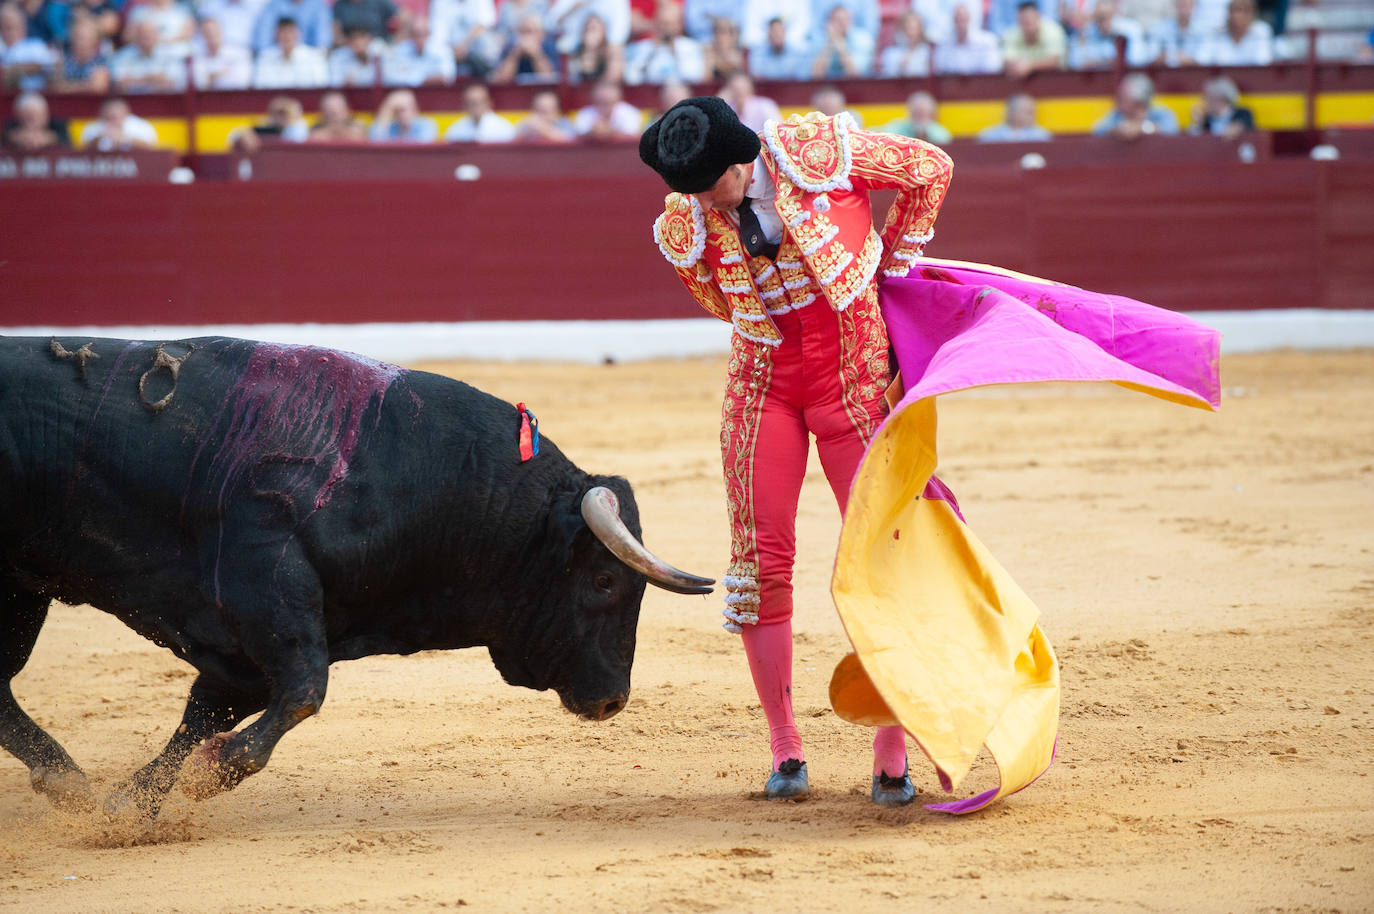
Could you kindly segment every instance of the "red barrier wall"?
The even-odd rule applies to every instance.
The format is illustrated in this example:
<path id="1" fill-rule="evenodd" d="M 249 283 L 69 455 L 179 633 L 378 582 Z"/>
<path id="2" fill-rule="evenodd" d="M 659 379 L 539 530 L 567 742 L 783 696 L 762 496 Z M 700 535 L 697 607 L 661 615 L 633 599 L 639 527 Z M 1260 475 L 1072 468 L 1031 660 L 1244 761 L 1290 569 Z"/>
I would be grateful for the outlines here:
<path id="1" fill-rule="evenodd" d="M 528 161 L 522 177 L 490 166 L 480 181 L 273 181 L 136 184 L 14 183 L 0 188 L 0 324 L 164 324 L 681 317 L 701 314 L 659 256 L 649 233 L 665 189 L 625 148 L 608 148 L 580 174 L 554 174 L 557 149 L 540 169 Z M 959 167 L 929 254 L 994 263 L 1183 310 L 1293 307 L 1368 308 L 1374 273 L 1374 163 L 1274 159 L 1255 163 L 1146 164 L 1057 168 Z"/>

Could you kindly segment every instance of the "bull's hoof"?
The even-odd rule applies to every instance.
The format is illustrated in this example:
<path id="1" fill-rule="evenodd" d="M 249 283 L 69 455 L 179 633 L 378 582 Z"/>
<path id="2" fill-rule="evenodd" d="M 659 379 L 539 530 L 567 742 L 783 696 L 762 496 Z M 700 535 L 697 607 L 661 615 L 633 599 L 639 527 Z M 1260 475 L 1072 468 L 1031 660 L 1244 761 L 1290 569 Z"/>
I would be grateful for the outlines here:
<path id="1" fill-rule="evenodd" d="M 810 795 L 806 762 L 795 759 L 788 759 L 770 774 L 765 785 L 765 794 L 768 799 L 785 799 L 804 800 Z"/>
<path id="2" fill-rule="evenodd" d="M 160 812 L 163 796 L 151 790 L 143 788 L 129 782 L 125 782 L 114 789 L 106 798 L 102 806 L 102 811 L 106 820 L 113 823 L 134 823 L 154 820 Z"/>
<path id="3" fill-rule="evenodd" d="M 914 785 L 909 776 L 909 766 L 900 777 L 891 777 L 885 773 L 873 776 L 871 793 L 873 804 L 886 807 L 895 807 L 908 805 L 913 802 L 915 795 Z"/>
<path id="4" fill-rule="evenodd" d="M 30 783 L 35 792 L 46 796 L 50 802 L 61 809 L 84 813 L 92 811 L 95 807 L 94 795 L 84 774 L 78 769 L 57 769 L 40 766 L 30 770 Z"/>
<path id="5" fill-rule="evenodd" d="M 194 800 L 201 801 L 231 790 L 259 768 L 229 749 L 229 743 L 238 735 L 233 732 L 224 732 L 209 738 L 192 755 L 183 769 L 179 783 L 180 788 L 185 795 Z"/>

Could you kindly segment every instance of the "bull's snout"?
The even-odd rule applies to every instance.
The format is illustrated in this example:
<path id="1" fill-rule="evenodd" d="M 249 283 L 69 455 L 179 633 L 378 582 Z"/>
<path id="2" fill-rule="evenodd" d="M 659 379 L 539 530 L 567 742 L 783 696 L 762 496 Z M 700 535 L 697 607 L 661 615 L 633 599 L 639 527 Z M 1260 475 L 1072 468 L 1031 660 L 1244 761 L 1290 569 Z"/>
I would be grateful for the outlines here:
<path id="1" fill-rule="evenodd" d="M 604 721 L 614 716 L 624 708 L 627 702 L 627 696 L 623 694 L 612 699 L 595 704 L 581 711 L 579 715 L 586 719 L 596 721 Z"/>

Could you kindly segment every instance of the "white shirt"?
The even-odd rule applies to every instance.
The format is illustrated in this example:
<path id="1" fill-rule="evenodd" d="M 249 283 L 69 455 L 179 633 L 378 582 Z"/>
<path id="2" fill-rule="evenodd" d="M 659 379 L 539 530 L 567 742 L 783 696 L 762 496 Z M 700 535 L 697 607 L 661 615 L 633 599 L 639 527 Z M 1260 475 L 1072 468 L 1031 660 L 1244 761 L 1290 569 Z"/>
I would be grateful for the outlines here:
<path id="1" fill-rule="evenodd" d="M 515 137 L 516 129 L 512 123 L 494 112 L 488 111 L 482 115 L 479 121 L 475 122 L 467 115 L 462 116 L 447 129 L 444 135 L 444 141 L 451 142 L 503 143 L 512 141 Z"/>
<path id="2" fill-rule="evenodd" d="M 1233 41 L 1225 30 L 1213 33 L 1201 43 L 1197 50 L 1197 62 L 1202 65 L 1225 66 L 1269 65 L 1273 58 L 1273 37 L 1271 27 L 1265 22 L 1255 21 L 1239 42 Z"/>
<path id="3" fill-rule="evenodd" d="M 687 83 L 697 83 L 705 80 L 705 58 L 701 44 L 693 39 L 684 36 L 673 39 L 670 47 L 652 38 L 645 39 L 632 43 L 627 49 L 625 57 L 624 82 L 630 85 L 648 83 L 660 84 L 674 78 Z"/>
<path id="4" fill-rule="evenodd" d="M 97 119 L 85 125 L 80 134 L 80 144 L 82 148 L 92 147 L 100 151 L 114 151 L 118 149 L 129 149 L 131 141 L 139 141 L 155 145 L 158 141 L 156 131 L 149 122 L 137 116 L 130 114 L 124 120 L 122 126 L 122 139 L 117 146 L 105 136 L 105 126 L 103 121 Z"/>
<path id="5" fill-rule="evenodd" d="M 113 80 L 117 84 L 125 80 L 139 80 L 158 74 L 164 75 L 170 83 L 171 87 L 178 91 L 184 87 L 186 73 L 184 60 L 163 53 L 160 46 L 154 50 L 152 54 L 144 56 L 136 45 L 127 45 L 113 55 L 110 61 L 110 67 Z M 133 88 L 120 91 L 157 91 L 149 88 Z"/>
<path id="6" fill-rule="evenodd" d="M 417 49 L 413 41 L 408 40 L 398 43 L 383 59 L 383 83 L 389 86 L 421 86 L 432 76 L 437 74 L 445 84 L 453 82 L 455 75 L 455 61 L 451 52 L 433 53 L 425 49 Z"/>
<path id="7" fill-rule="evenodd" d="M 755 160 L 753 174 L 744 194 L 751 199 L 750 208 L 758 219 L 760 226 L 769 242 L 775 244 L 781 244 L 783 232 L 783 222 L 775 207 L 776 187 L 761 157 Z M 738 224 L 737 215 L 733 213 L 734 221 Z"/>
<path id="8" fill-rule="evenodd" d="M 258 53 L 253 76 L 253 87 L 263 89 L 300 88 L 320 88 L 328 85 L 329 74 L 324 52 L 308 45 L 299 45 L 295 47 L 289 60 L 284 58 L 280 46 L 274 45 Z"/>
<path id="9" fill-rule="evenodd" d="M 619 134 L 636 135 L 640 133 L 643 117 L 639 109 L 627 102 L 617 102 L 612 110 L 609 120 L 614 130 Z M 580 136 L 588 134 L 599 119 L 598 109 L 594 106 L 588 106 L 578 111 L 573 120 L 574 128 Z"/>
<path id="10" fill-rule="evenodd" d="M 204 19 L 215 19 L 220 25 L 224 45 L 231 45 L 250 49 L 253 44 L 253 31 L 255 22 L 265 0 L 205 0 L 199 6 L 199 18 Z"/>
<path id="11" fill-rule="evenodd" d="M 795 0 L 745 0 L 740 37 L 740 46 L 752 48 L 766 44 L 768 22 L 775 18 L 782 19 L 786 27 L 786 43 L 793 48 L 804 48 L 809 46 L 810 11 L 809 4 Z"/>
<path id="12" fill-rule="evenodd" d="M 936 73 L 960 74 L 999 73 L 1002 69 L 1002 56 L 999 42 L 991 32 L 970 27 L 965 43 L 957 43 L 952 33 L 949 41 L 937 45 L 934 53 Z"/>
<path id="13" fill-rule="evenodd" d="M 250 87 L 252 74 L 252 59 L 246 48 L 240 46 L 222 45 L 213 57 L 207 54 L 203 46 L 192 54 L 192 72 L 196 87 L 200 89 L 244 89 Z"/>
<path id="14" fill-rule="evenodd" d="M 350 47 L 342 46 L 329 53 L 328 60 L 330 86 L 340 87 L 355 86 L 370 86 L 375 83 L 377 76 L 377 56 L 370 51 L 364 60 L 360 61 Z"/>

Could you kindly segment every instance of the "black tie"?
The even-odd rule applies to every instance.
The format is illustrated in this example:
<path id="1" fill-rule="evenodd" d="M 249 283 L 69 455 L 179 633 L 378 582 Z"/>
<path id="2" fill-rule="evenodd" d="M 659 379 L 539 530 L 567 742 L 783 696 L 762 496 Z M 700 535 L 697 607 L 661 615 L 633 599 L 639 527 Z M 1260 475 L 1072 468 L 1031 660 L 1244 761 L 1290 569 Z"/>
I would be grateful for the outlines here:
<path id="1" fill-rule="evenodd" d="M 775 260 L 779 250 L 779 245 L 769 241 L 763 231 L 758 219 L 751 206 L 751 198 L 746 196 L 737 209 L 740 224 L 739 233 L 744 246 L 751 257 L 764 256 Z"/>

